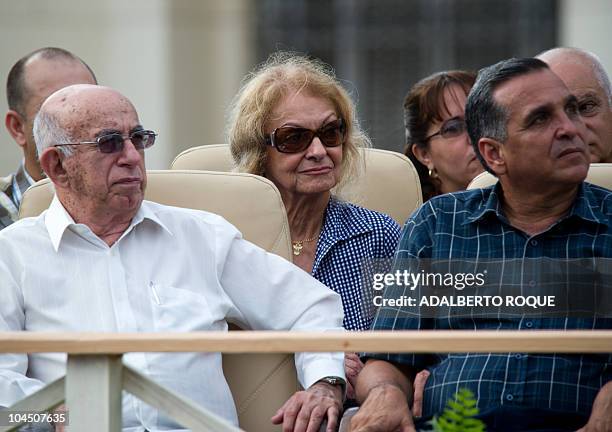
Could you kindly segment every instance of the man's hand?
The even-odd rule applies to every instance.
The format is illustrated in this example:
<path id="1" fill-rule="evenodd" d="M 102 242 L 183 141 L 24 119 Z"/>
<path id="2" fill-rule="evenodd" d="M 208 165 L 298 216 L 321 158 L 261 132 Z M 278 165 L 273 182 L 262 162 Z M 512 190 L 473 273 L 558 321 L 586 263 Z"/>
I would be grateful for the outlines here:
<path id="1" fill-rule="evenodd" d="M 347 379 L 347 399 L 355 399 L 355 394 L 354 387 L 356 383 L 356 379 L 359 372 L 363 369 L 364 365 L 361 361 L 358 355 L 354 353 L 345 353 L 345 372 Z"/>
<path id="2" fill-rule="evenodd" d="M 317 432 L 323 420 L 327 417 L 327 425 L 326 432 L 334 432 L 338 426 L 340 414 L 342 410 L 342 391 L 340 387 L 321 382 L 317 382 L 305 391 L 296 392 L 277 412 L 271 419 L 272 423 L 277 424 L 282 424 L 282 428 L 283 432 Z"/>
<path id="3" fill-rule="evenodd" d="M 590 417 L 586 425 L 576 432 L 612 432 L 612 381 L 610 381 L 600 389 L 594 401 Z"/>
<path id="4" fill-rule="evenodd" d="M 372 389 L 357 413 L 351 419 L 349 430 L 351 432 L 416 432 L 416 431 L 404 392 L 397 386 L 393 384 L 380 384 Z"/>

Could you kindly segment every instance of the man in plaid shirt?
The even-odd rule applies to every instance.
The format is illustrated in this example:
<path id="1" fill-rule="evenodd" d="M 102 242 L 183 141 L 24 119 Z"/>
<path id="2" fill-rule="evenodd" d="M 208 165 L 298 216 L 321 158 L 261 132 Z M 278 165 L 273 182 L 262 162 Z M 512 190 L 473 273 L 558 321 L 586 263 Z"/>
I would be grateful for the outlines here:
<path id="1" fill-rule="evenodd" d="M 478 156 L 485 167 L 499 178 L 497 185 L 487 188 L 439 196 L 427 202 L 406 222 L 396 257 L 396 270 L 402 270 L 406 261 L 424 260 L 486 260 L 509 261 L 539 259 L 567 260 L 579 258 L 612 258 L 612 192 L 584 182 L 589 166 L 589 152 L 584 140 L 585 128 L 579 116 L 577 100 L 545 63 L 536 59 L 510 59 L 481 70 L 466 104 L 467 129 Z M 446 402 L 461 388 L 469 388 L 476 397 L 480 414 L 489 431 L 612 431 L 612 354 L 530 354 L 518 353 L 496 354 L 460 353 L 431 355 L 401 354 L 367 354 L 367 364 L 359 376 L 355 392 L 362 406 L 351 422 L 351 431 L 413 431 L 431 417 L 442 412 Z M 407 314 L 397 307 L 383 306 L 376 317 L 372 329 L 460 329 L 464 330 L 611 329 L 612 323 L 609 313 L 604 317 L 537 318 L 524 316 L 512 318 L 426 317 Z M 426 383 L 423 398 L 423 418 L 414 422 L 410 409 L 415 373 L 427 367 L 431 374 Z M 538 286 L 535 282 L 526 288 L 537 294 Z M 390 291 L 397 299 L 398 289 L 395 285 Z"/>
<path id="2" fill-rule="evenodd" d="M 60 88 L 75 84 L 96 84 L 97 82 L 92 70 L 82 60 L 71 53 L 60 48 L 46 47 L 28 54 L 15 63 L 9 72 L 6 90 L 9 109 L 5 116 L 5 124 L 9 133 L 23 151 L 24 159 L 15 173 L 0 179 L 0 230 L 13 223 L 17 218 L 23 193 L 35 182 L 42 179 L 44 175 L 39 164 L 32 129 L 35 115 L 46 98 Z"/>

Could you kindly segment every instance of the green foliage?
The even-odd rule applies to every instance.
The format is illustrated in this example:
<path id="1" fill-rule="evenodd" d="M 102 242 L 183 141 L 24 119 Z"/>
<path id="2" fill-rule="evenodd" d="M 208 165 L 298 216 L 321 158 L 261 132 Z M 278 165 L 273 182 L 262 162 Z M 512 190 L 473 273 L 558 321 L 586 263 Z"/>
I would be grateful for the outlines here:
<path id="1" fill-rule="evenodd" d="M 469 389 L 463 388 L 454 395 L 454 399 L 449 399 L 443 413 L 440 417 L 436 416 L 430 423 L 433 428 L 433 432 L 485 432 L 485 424 L 480 420 L 474 418 L 479 412 L 474 395 Z"/>

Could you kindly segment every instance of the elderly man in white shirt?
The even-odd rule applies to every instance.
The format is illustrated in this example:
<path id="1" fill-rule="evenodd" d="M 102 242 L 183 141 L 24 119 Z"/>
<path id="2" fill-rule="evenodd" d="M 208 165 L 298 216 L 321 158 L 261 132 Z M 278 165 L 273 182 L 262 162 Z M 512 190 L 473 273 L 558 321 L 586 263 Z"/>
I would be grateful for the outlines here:
<path id="1" fill-rule="evenodd" d="M 56 194 L 49 209 L 38 217 L 21 220 L 0 233 L 0 331 L 80 331 L 127 332 L 227 330 L 227 319 L 243 323 L 246 328 L 280 330 L 315 330 L 342 329 L 342 308 L 339 296 L 290 263 L 247 242 L 234 227 L 219 216 L 200 211 L 165 206 L 143 200 L 146 181 L 144 150 L 155 142 L 155 134 L 141 127 L 136 111 L 129 100 L 111 88 L 89 85 L 74 85 L 58 91 L 47 99 L 36 118 L 34 130 L 42 167 L 55 186 Z M 237 417 L 232 398 L 222 373 L 220 353 L 134 353 L 125 355 L 124 361 L 153 379 L 237 424 Z M 342 389 L 330 377 L 344 378 L 342 353 L 303 353 L 295 356 L 299 380 L 307 390 L 294 394 L 273 419 L 287 430 L 306 431 L 309 422 L 312 429 L 327 414 L 329 432 L 336 426 L 342 403 Z M 65 373 L 65 354 L 5 355 L 0 356 L 0 406 L 8 406 Z M 124 396 L 123 412 L 124 431 L 182 430 L 178 425 L 149 406 L 129 396 Z"/>

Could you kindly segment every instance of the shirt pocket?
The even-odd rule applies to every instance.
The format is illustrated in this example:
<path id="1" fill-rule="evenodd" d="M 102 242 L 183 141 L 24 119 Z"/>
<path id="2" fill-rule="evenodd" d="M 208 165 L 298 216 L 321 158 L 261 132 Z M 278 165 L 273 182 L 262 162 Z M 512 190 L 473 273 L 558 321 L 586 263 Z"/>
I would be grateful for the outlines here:
<path id="1" fill-rule="evenodd" d="M 180 332 L 213 330 L 213 320 L 210 308 L 207 300 L 204 295 L 189 290 L 155 284 L 150 284 L 151 297 L 152 301 L 153 319 L 154 328 L 158 331 Z"/>

